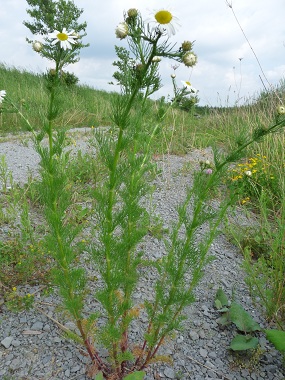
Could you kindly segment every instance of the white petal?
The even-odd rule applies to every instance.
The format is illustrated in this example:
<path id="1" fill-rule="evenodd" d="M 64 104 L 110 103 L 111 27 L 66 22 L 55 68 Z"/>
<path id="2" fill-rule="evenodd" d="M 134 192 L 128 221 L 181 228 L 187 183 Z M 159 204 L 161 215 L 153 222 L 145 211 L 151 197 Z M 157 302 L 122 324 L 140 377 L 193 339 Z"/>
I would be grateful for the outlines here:
<path id="1" fill-rule="evenodd" d="M 64 50 L 71 49 L 71 46 L 68 40 L 64 40 L 66 41 L 61 41 L 61 46 Z"/>
<path id="2" fill-rule="evenodd" d="M 168 24 L 168 25 L 170 32 L 171 30 L 170 35 L 172 34 L 175 35 L 176 32 L 175 29 L 171 23 Z"/>
<path id="3" fill-rule="evenodd" d="M 53 32 L 48 34 L 48 38 L 57 38 L 57 36 L 60 32 L 56 30 Z"/>
<path id="4" fill-rule="evenodd" d="M 63 48 L 65 51 L 67 48 L 66 41 L 60 41 L 60 45 L 62 49 Z"/>
<path id="5" fill-rule="evenodd" d="M 69 37 L 68 40 L 69 43 L 74 44 L 77 42 L 71 37 Z"/>

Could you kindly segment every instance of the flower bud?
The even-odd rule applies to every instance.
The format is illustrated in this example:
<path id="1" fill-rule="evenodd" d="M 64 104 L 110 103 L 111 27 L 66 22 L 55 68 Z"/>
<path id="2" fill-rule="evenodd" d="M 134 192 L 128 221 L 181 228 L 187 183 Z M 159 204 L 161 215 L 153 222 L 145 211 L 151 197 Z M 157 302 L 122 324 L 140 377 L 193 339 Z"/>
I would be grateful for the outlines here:
<path id="1" fill-rule="evenodd" d="M 52 76 L 56 76 L 56 69 L 50 69 L 49 72 L 50 75 Z"/>
<path id="2" fill-rule="evenodd" d="M 190 52 L 188 52 L 183 55 L 182 60 L 185 65 L 185 66 L 190 67 L 194 66 L 197 62 L 197 57 L 194 53 Z"/>
<path id="3" fill-rule="evenodd" d="M 138 14 L 138 10 L 134 8 L 130 8 L 132 9 L 129 9 L 127 13 L 128 15 L 128 17 L 132 18 L 136 18 Z"/>
<path id="4" fill-rule="evenodd" d="M 278 114 L 281 114 L 279 115 L 284 114 L 285 114 L 285 107 L 283 106 L 279 106 L 277 110 Z"/>
<path id="5" fill-rule="evenodd" d="M 184 41 L 182 44 L 182 50 L 185 52 L 190 51 L 192 48 L 192 43 L 189 41 Z"/>
<path id="6" fill-rule="evenodd" d="M 123 22 L 119 23 L 119 24 L 115 30 L 116 37 L 122 39 L 126 38 L 128 34 L 128 27 L 127 23 Z"/>
<path id="7" fill-rule="evenodd" d="M 161 61 L 161 58 L 159 56 L 155 56 L 152 58 L 152 62 L 156 63 Z"/>
<path id="8" fill-rule="evenodd" d="M 171 74 L 171 78 L 173 79 L 177 77 L 176 76 L 173 72 L 173 74 Z"/>
<path id="9" fill-rule="evenodd" d="M 34 51 L 39 52 L 41 51 L 43 47 L 42 43 L 38 41 L 34 41 L 32 45 Z"/>
<path id="10" fill-rule="evenodd" d="M 137 63 L 139 64 L 136 64 L 135 68 L 136 72 L 140 73 L 141 72 L 143 71 L 145 66 L 141 63 Z"/>

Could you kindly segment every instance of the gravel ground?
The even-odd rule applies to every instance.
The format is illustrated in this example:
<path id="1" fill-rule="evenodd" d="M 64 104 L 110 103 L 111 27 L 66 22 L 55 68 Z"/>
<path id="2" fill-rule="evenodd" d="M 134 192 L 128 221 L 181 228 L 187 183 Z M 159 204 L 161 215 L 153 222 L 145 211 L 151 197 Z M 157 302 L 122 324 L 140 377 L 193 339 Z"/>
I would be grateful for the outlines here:
<path id="1" fill-rule="evenodd" d="M 212 380 L 216 379 L 233 380 L 251 379 L 280 380 L 285 379 L 285 372 L 280 354 L 261 336 L 260 343 L 262 350 L 259 357 L 252 356 L 248 357 L 235 355 L 230 352 L 228 348 L 235 331 L 231 327 L 221 328 L 217 322 L 219 314 L 212 305 L 217 288 L 222 287 L 229 296 L 234 288 L 236 299 L 254 318 L 263 327 L 268 327 L 259 306 L 254 306 L 244 280 L 245 275 L 241 268 L 242 258 L 237 249 L 221 233 L 212 245 L 209 252 L 216 257 L 205 269 L 204 277 L 196 290 L 196 302 L 186 310 L 188 318 L 184 323 L 184 330 L 177 333 L 175 337 L 163 347 L 162 353 L 171 356 L 174 364 L 157 364 L 150 368 L 145 378 L 146 380 L 175 379 Z M 84 350 L 65 338 L 60 324 L 72 330 L 76 327 L 58 312 L 59 299 L 56 294 L 44 296 L 40 286 L 22 288 L 25 292 L 36 293 L 35 298 L 41 309 L 16 313 L 9 312 L 4 305 L 0 311 L 0 380 L 54 380 L 59 379 L 84 380 L 91 379 L 86 375 L 89 359 Z M 176 216 L 175 208 L 183 199 L 186 187 L 191 185 L 191 168 L 196 167 L 199 160 L 211 158 L 211 152 L 207 149 L 203 151 L 194 151 L 184 157 L 168 156 L 157 159 L 161 172 L 154 182 L 156 188 L 153 198 L 156 213 L 162 217 L 167 228 Z M 28 175 L 36 175 L 38 167 L 38 157 L 28 140 L 21 137 L 21 141 L 12 138 L 0 143 L 0 156 L 5 154 L 8 167 L 11 171 L 15 182 L 23 184 L 27 181 Z M 149 257 L 157 258 L 163 255 L 163 242 L 153 237 L 143 242 L 142 246 Z M 151 297 L 151 284 L 154 279 L 153 273 L 145 273 L 134 296 L 139 301 L 145 297 Z M 80 136 L 76 130 L 71 137 L 76 143 L 75 151 L 88 149 L 88 130 Z M 133 339 L 141 334 L 140 323 L 136 324 L 132 332 Z M 93 309 L 93 300 L 89 301 L 88 308 Z M 6 234 L 0 225 L 0 234 Z M 141 325 L 146 321 L 141 315 Z M 245 218 L 240 214 L 241 220 Z"/>

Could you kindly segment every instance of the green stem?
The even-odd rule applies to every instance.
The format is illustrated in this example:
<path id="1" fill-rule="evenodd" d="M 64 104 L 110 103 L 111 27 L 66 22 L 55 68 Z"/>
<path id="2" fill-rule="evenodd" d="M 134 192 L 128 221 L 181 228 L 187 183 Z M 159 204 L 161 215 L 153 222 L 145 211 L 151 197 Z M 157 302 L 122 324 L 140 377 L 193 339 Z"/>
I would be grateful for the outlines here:
<path id="1" fill-rule="evenodd" d="M 111 262 L 111 248 L 110 244 L 112 240 L 113 226 L 113 212 L 115 192 L 117 171 L 117 168 L 121 150 L 123 137 L 124 133 L 125 125 L 119 125 L 119 131 L 112 167 L 110 174 L 109 186 L 108 205 L 106 216 L 107 226 L 107 232 L 109 236 L 108 243 L 106 246 L 106 283 L 109 290 L 109 311 L 108 311 L 111 324 L 115 323 L 113 308 L 114 296 L 114 291 L 112 288 L 112 277 L 111 273 L 112 269 Z M 141 87 L 140 81 L 138 81 L 121 116 L 121 120 L 125 121 L 128 117 L 135 99 Z M 126 312 L 122 319 L 123 335 L 122 337 L 123 341 L 121 347 L 123 353 L 127 348 L 127 327 L 126 322 L 127 314 Z M 130 301 L 131 291 L 127 285 L 124 290 L 124 301 L 126 302 Z M 114 340 L 112 344 L 113 346 L 113 356 L 116 364 L 117 362 L 118 343 Z M 129 249 L 126 266 L 129 269 L 131 262 L 131 252 Z M 148 68 L 152 62 L 152 56 L 150 56 L 145 68 L 145 72 L 147 72 Z M 129 221 L 128 229 L 130 234 L 132 227 Z M 140 169 L 142 169 L 146 160 L 146 154 L 143 162 Z M 156 127 L 151 135 L 151 139 L 153 138 L 157 127 Z M 124 369 L 124 363 L 122 363 L 121 370 L 123 373 Z M 149 142 L 148 149 L 149 151 L 150 144 Z M 145 104 L 146 99 L 144 99 Z"/>
<path id="2" fill-rule="evenodd" d="M 60 67 L 60 63 L 56 62 L 55 77 L 55 81 L 50 90 L 50 94 L 47 118 L 48 120 L 47 130 L 46 131 L 48 136 L 49 158 L 47 170 L 48 170 L 48 186 L 51 193 L 55 195 L 51 205 L 53 215 L 58 215 L 58 204 L 60 201 L 55 187 L 54 176 L 54 170 L 59 170 L 54 167 L 53 158 L 54 153 L 53 150 L 53 130 L 54 108 L 57 87 L 58 85 L 58 75 Z M 68 294 L 69 300 L 75 300 L 75 295 L 72 284 L 69 281 L 69 267 L 66 258 L 66 253 L 64 247 L 64 243 L 62 239 L 60 225 L 63 221 L 54 220 L 50 217 L 48 221 L 53 228 L 57 243 L 58 248 L 57 257 L 57 263 L 59 266 L 63 276 L 66 280 L 68 284 Z M 106 369 L 96 352 L 91 346 L 87 336 L 83 328 L 81 320 L 82 320 L 79 310 L 73 309 L 71 312 L 75 320 L 83 340 L 85 346 L 93 362 L 97 364 L 99 369 L 106 371 Z"/>
<path id="3" fill-rule="evenodd" d="M 117 170 L 120 154 L 122 148 L 122 144 L 125 126 L 126 125 L 119 125 L 119 132 L 117 141 L 112 165 L 110 173 L 109 186 L 109 191 L 107 203 L 108 205 L 106 213 L 106 225 L 108 237 L 105 248 L 106 264 L 106 284 L 108 289 L 109 299 L 108 317 L 112 325 L 116 324 L 115 323 L 114 306 L 114 292 L 112 284 L 112 264 L 111 249 L 113 229 L 113 212 L 115 192 L 116 184 Z M 133 104 L 135 98 L 139 90 L 139 86 L 136 86 L 122 114 L 121 120 L 126 120 L 129 114 Z M 114 339 L 112 343 L 113 351 L 113 357 L 116 365 L 118 368 L 118 342 Z"/>

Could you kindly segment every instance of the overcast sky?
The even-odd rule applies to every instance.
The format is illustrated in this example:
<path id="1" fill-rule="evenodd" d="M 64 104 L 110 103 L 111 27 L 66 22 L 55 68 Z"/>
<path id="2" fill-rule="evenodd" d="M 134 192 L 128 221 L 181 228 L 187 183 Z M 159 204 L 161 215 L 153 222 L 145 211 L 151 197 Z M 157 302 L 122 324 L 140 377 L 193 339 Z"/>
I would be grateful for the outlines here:
<path id="1" fill-rule="evenodd" d="M 194 51 L 198 56 L 198 64 L 193 68 L 186 68 L 182 63 L 176 72 L 176 78 L 179 85 L 181 80 L 189 80 L 199 92 L 200 105 L 230 105 L 236 102 L 242 103 L 244 99 L 255 96 L 263 89 L 263 84 L 268 87 L 267 79 L 274 87 L 285 75 L 285 0 L 232 0 L 232 5 L 238 19 L 258 58 L 265 74 L 265 78 L 251 49 L 225 0 L 179 0 L 168 2 L 164 0 L 100 0 L 74 0 L 77 7 L 85 9 L 80 21 L 87 21 L 87 35 L 84 42 L 90 42 L 90 47 L 82 50 L 80 62 L 67 68 L 79 77 L 80 83 L 90 85 L 97 89 L 111 91 L 115 88 L 109 85 L 114 69 L 112 63 L 116 58 L 113 45 L 122 45 L 121 41 L 115 38 L 114 29 L 123 19 L 123 11 L 133 7 L 140 10 L 144 18 L 148 18 L 151 10 L 168 9 L 178 18 L 181 25 L 175 36 L 171 38 L 171 42 L 177 42 L 178 46 L 185 40 L 195 41 Z M 23 24 L 23 20 L 29 20 L 26 12 L 27 4 L 25 0 L 0 0 L 0 62 L 35 72 L 43 72 L 52 65 L 38 56 L 25 41 L 26 37 L 32 38 L 30 32 Z M 173 95 L 170 75 L 172 74 L 171 61 L 165 60 L 160 63 L 163 87 L 156 97 Z M 0 77 L 0 90 L 2 89 Z"/>

